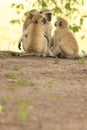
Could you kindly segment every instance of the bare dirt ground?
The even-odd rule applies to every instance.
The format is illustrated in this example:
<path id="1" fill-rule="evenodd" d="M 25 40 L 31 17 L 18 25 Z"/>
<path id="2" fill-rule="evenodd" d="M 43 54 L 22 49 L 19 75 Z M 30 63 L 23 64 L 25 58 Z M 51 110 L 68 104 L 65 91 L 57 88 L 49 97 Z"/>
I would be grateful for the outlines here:
<path id="1" fill-rule="evenodd" d="M 0 130 L 87 130 L 87 59 L 83 60 L 77 60 L 49 58 L 35 57 L 24 57 L 20 58 L 14 57 L 12 58 L 0 58 Z"/>

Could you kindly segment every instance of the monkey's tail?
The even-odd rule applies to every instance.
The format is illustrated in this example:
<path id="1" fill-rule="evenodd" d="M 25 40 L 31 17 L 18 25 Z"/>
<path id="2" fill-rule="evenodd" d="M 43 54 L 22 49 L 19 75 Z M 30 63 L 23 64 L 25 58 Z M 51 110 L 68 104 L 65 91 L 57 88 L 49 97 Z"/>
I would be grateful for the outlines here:
<path id="1" fill-rule="evenodd" d="M 79 59 L 86 58 L 87 57 L 87 53 L 83 54 L 81 56 L 81 54 L 76 57 L 75 58 L 75 59 Z"/>

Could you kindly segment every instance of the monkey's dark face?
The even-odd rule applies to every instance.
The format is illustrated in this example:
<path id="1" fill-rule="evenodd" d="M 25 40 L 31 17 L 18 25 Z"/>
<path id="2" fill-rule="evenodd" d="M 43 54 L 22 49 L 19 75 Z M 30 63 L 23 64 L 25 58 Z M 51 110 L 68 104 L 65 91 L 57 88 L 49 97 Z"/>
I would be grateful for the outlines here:
<path id="1" fill-rule="evenodd" d="M 52 19 L 52 14 L 50 10 L 49 9 L 45 9 L 41 11 L 40 10 L 40 14 L 41 14 L 45 15 L 46 19 L 46 20 L 50 22 Z"/>
<path id="2" fill-rule="evenodd" d="M 52 13 L 48 13 L 44 14 L 46 15 L 48 21 L 50 22 L 52 19 Z"/>

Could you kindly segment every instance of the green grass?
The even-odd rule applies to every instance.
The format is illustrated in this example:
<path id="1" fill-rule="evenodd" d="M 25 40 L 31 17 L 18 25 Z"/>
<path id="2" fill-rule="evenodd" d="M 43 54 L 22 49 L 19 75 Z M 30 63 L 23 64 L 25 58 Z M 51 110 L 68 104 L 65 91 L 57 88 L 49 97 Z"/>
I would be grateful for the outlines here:
<path id="1" fill-rule="evenodd" d="M 28 120 L 32 121 L 36 119 L 35 118 L 33 115 L 29 114 L 28 113 L 27 111 L 28 107 L 27 106 L 23 104 L 20 108 L 20 116 L 22 120 L 23 121 L 27 121 Z"/>
<path id="2" fill-rule="evenodd" d="M 30 107 L 35 105 L 35 103 L 34 102 L 29 100 L 25 98 L 19 98 L 19 100 L 18 98 L 16 102 L 18 102 L 16 103 L 20 105 L 25 104 L 26 106 L 30 106 Z"/>
<path id="3" fill-rule="evenodd" d="M 15 90 L 22 86 L 26 83 L 26 80 L 22 79 L 21 79 L 16 82 L 18 83 L 11 83 L 8 85 L 8 89 L 13 90 Z"/>
<path id="4" fill-rule="evenodd" d="M 3 108 L 1 104 L 0 107 L 0 116 L 3 112 Z"/>
<path id="5" fill-rule="evenodd" d="M 15 79 L 16 78 L 16 74 L 12 72 L 7 72 L 5 75 L 6 78 L 10 78 Z"/>
<path id="6" fill-rule="evenodd" d="M 9 85 L 8 84 L 8 89 L 11 90 L 15 90 L 19 88 L 20 87 L 17 83 L 13 83 Z"/>
<path id="7" fill-rule="evenodd" d="M 79 59 L 79 64 L 85 64 L 86 62 L 87 61 L 83 58 L 81 59 Z"/>
<path id="8" fill-rule="evenodd" d="M 32 81 L 32 82 L 29 83 L 29 86 L 34 87 L 36 86 L 36 83 Z"/>
<path id="9" fill-rule="evenodd" d="M 29 88 L 30 87 L 34 90 L 38 90 L 37 83 L 33 81 L 32 80 L 29 84 Z"/>
<path id="10" fill-rule="evenodd" d="M 2 65 L 0 65 L 0 68 L 4 68 L 4 66 Z"/>
<path id="11" fill-rule="evenodd" d="M 25 81 L 27 80 L 21 79 L 16 83 L 19 85 L 23 85 L 27 82 Z"/>
<path id="12" fill-rule="evenodd" d="M 53 83 L 53 81 L 49 81 L 45 83 L 48 85 L 52 85 Z"/>
<path id="13" fill-rule="evenodd" d="M 33 120 L 36 118 L 32 115 L 27 113 L 29 112 L 27 111 L 29 107 L 33 108 L 34 104 L 33 102 L 28 100 L 29 99 L 23 98 L 19 98 L 21 99 L 17 99 L 17 103 L 20 107 L 20 119 L 21 117 L 22 121 Z"/>
<path id="14" fill-rule="evenodd" d="M 46 81 L 45 85 L 48 87 L 51 87 L 52 86 L 54 82 L 52 81 Z"/>
<path id="15" fill-rule="evenodd" d="M 5 55 L 1 53 L 0 54 L 0 58 L 3 58 Z"/>
<path id="16" fill-rule="evenodd" d="M 8 95 L 4 95 L 3 94 L 2 99 L 4 102 L 9 102 L 11 99 L 12 98 Z"/>
<path id="17" fill-rule="evenodd" d="M 18 71 L 19 70 L 19 66 L 15 66 L 14 65 L 13 70 Z"/>
<path id="18" fill-rule="evenodd" d="M 56 55 L 56 57 L 54 61 L 55 64 L 57 64 L 61 61 L 60 60 Z"/>
<path id="19" fill-rule="evenodd" d="M 56 94 L 51 97 L 54 99 L 60 99 L 65 98 L 63 97 L 65 96 Z"/>

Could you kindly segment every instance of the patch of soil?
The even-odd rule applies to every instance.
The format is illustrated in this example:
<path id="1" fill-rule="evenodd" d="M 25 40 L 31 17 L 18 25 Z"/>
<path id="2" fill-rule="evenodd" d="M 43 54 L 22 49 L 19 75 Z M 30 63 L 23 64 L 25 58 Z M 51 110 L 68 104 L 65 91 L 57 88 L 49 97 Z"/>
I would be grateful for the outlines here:
<path id="1" fill-rule="evenodd" d="M 81 60 L 59 59 L 54 58 L 34 57 L 22 57 L 20 58 L 16 57 L 12 58 L 8 57 L 10 58 L 0 58 L 0 105 L 2 108 L 0 111 L 0 130 L 55 130 L 87 130 L 87 59 L 85 59 L 85 64 L 84 62 L 83 64 Z"/>

